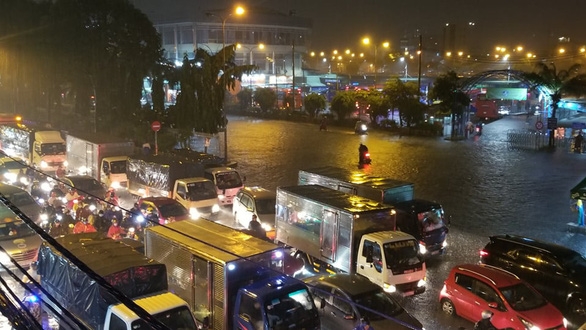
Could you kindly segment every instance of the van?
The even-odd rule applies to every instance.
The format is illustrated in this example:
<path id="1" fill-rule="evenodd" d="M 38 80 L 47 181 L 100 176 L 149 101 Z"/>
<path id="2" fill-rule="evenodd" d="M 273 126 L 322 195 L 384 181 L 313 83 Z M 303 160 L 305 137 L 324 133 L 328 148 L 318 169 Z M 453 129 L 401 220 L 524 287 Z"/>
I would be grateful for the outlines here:
<path id="1" fill-rule="evenodd" d="M 221 206 L 233 205 L 233 199 L 241 188 L 243 188 L 243 180 L 236 169 L 229 167 L 215 167 L 205 169 L 204 173 L 204 177 L 212 181 L 216 187 L 219 201 Z"/>

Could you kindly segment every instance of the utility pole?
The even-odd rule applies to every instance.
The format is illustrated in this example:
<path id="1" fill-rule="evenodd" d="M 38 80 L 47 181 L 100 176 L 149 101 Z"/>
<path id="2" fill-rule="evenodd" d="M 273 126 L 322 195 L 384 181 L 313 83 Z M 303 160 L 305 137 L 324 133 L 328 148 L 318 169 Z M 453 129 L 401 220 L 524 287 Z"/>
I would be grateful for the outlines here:
<path id="1" fill-rule="evenodd" d="M 292 42 L 292 97 L 292 110 L 295 111 L 295 91 L 296 93 L 295 84 L 295 39 L 293 39 Z"/>
<path id="2" fill-rule="evenodd" d="M 422 52 L 422 36 L 420 33 L 419 37 L 418 54 L 418 92 L 422 91 L 421 90 L 421 76 Z"/>

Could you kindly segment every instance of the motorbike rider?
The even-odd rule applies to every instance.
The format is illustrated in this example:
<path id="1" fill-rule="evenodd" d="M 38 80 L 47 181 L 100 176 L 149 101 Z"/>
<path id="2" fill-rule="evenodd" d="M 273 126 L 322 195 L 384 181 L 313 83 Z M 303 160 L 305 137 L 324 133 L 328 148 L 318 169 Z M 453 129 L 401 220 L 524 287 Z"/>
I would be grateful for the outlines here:
<path id="1" fill-rule="evenodd" d="M 368 154 L 368 147 L 365 145 L 361 143 L 358 149 L 359 153 L 359 162 L 361 165 L 364 161 L 364 157 L 367 152 Z"/>
<path id="2" fill-rule="evenodd" d="M 62 219 L 60 218 L 56 218 L 51 225 L 49 232 L 48 232 L 50 236 L 55 237 L 68 234 L 68 228 L 62 224 Z"/>
<path id="3" fill-rule="evenodd" d="M 121 239 L 125 236 L 125 232 L 122 227 L 121 228 L 118 221 L 115 216 L 111 221 L 111 225 L 109 228 L 107 233 L 107 237 L 109 237 L 113 239 Z"/>
<path id="4" fill-rule="evenodd" d="M 497 330 L 497 328 L 491 323 L 491 319 L 493 315 L 494 314 L 490 311 L 486 310 L 481 313 L 482 318 L 475 324 L 474 329 L 475 330 Z"/>
<path id="5" fill-rule="evenodd" d="M 253 236 L 258 237 L 256 238 L 266 239 L 266 232 L 257 218 L 257 215 L 253 214 L 252 217 L 251 221 L 249 223 L 248 230 L 250 230 Z"/>
<path id="6" fill-rule="evenodd" d="M 73 234 L 97 232 L 97 231 L 93 225 L 92 225 L 88 222 L 88 218 L 82 218 L 81 220 L 76 223 L 73 229 Z"/>
<path id="7" fill-rule="evenodd" d="M 68 189 L 70 190 L 65 195 L 65 197 L 67 201 L 67 207 L 71 209 L 73 206 L 74 200 L 78 200 L 80 196 L 77 192 L 77 190 L 73 188 Z"/>

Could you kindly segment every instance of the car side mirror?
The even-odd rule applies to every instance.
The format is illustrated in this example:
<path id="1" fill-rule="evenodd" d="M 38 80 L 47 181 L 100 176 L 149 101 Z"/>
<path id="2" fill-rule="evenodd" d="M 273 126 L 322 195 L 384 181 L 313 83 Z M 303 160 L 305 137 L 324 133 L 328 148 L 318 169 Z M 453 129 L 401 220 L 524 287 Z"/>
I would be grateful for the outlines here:
<path id="1" fill-rule="evenodd" d="M 488 308 L 489 307 L 493 309 L 498 309 L 498 304 L 495 302 L 489 302 L 488 304 Z"/>

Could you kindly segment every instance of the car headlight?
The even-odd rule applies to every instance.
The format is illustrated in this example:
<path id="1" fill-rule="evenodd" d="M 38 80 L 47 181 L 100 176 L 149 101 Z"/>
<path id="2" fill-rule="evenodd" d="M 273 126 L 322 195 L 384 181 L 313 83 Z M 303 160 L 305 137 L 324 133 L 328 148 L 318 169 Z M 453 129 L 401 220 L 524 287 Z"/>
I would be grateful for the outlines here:
<path id="1" fill-rule="evenodd" d="M 28 187 L 29 183 L 29 179 L 26 177 L 21 177 L 20 179 L 20 183 L 24 185 L 27 185 Z"/>
<path id="2" fill-rule="evenodd" d="M 120 182 L 116 181 L 115 181 L 111 183 L 110 187 L 115 189 L 119 189 L 121 187 Z"/>
<path id="3" fill-rule="evenodd" d="M 218 213 L 220 210 L 220 206 L 218 204 L 214 204 L 212 207 L 212 213 Z"/>
<path id="4" fill-rule="evenodd" d="M 0 251 L 0 263 L 3 265 L 9 265 L 11 263 L 9 254 L 6 254 L 8 253 L 2 251 L 1 253 Z"/>
<path id="5" fill-rule="evenodd" d="M 424 279 L 420 279 L 417 284 L 417 287 L 421 287 L 425 286 L 425 281 Z"/>
<path id="6" fill-rule="evenodd" d="M 43 168 L 44 168 L 48 167 L 48 163 L 45 161 L 41 161 L 40 163 L 40 167 Z"/>
<path id="7" fill-rule="evenodd" d="M 226 197 L 222 194 L 219 194 L 218 197 L 219 200 L 224 200 L 225 198 Z"/>
<path id="8" fill-rule="evenodd" d="M 566 318 L 564 316 L 563 320 L 563 324 L 566 329 L 568 326 L 568 322 Z"/>
<path id="9" fill-rule="evenodd" d="M 6 172 L 8 173 L 4 173 L 4 178 L 8 181 L 12 183 L 16 181 L 17 177 L 18 176 L 14 173 Z"/>
<path id="10" fill-rule="evenodd" d="M 392 293 L 396 292 L 397 290 L 395 285 L 392 285 L 387 283 L 383 283 L 383 289 L 385 292 Z"/>
<path id="11" fill-rule="evenodd" d="M 419 252 L 422 254 L 426 254 L 427 252 L 426 246 L 425 245 L 420 243 L 419 246 Z"/>
<path id="12" fill-rule="evenodd" d="M 68 162 L 66 161 L 64 161 L 63 164 L 64 167 L 68 167 Z"/>
<path id="13" fill-rule="evenodd" d="M 526 320 L 521 317 L 519 317 L 519 319 L 523 325 L 524 325 L 527 330 L 540 330 L 540 328 L 534 325 L 530 322 Z"/>
<path id="14" fill-rule="evenodd" d="M 199 211 L 195 208 L 190 208 L 189 212 L 190 214 L 191 219 L 197 219 L 201 216 L 200 215 Z"/>

